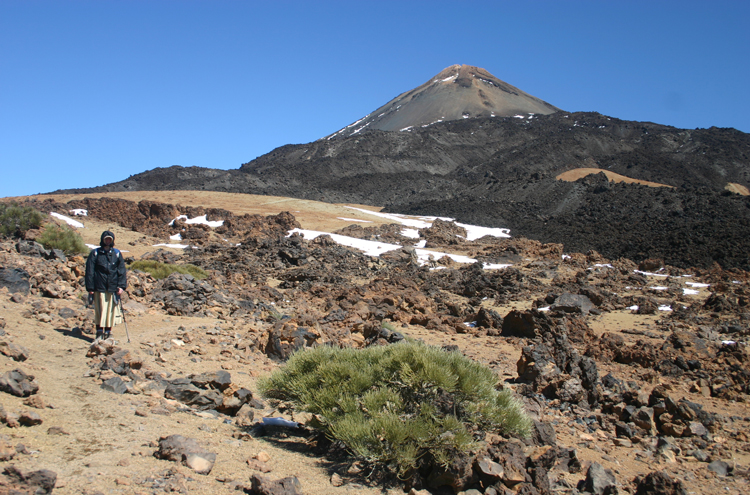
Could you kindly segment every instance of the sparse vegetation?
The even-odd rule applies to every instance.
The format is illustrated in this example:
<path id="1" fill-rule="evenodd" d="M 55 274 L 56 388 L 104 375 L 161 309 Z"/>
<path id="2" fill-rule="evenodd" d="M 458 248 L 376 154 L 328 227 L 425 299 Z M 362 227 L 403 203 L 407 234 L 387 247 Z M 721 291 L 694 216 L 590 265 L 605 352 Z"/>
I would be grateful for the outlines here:
<path id="1" fill-rule="evenodd" d="M 148 273 L 156 279 L 163 279 L 176 272 L 178 273 L 190 275 L 197 279 L 201 280 L 208 277 L 208 273 L 199 267 L 191 264 L 168 264 L 150 260 L 138 260 L 131 264 L 129 268 L 131 269 L 143 271 Z"/>
<path id="2" fill-rule="evenodd" d="M 393 323 L 385 321 L 382 321 L 382 328 L 383 328 L 392 332 L 396 332 L 397 331 L 396 327 Z"/>
<path id="3" fill-rule="evenodd" d="M 319 415 L 324 422 L 318 426 L 331 438 L 342 441 L 352 452 L 368 460 L 383 463 L 393 468 L 400 477 L 409 477 L 416 469 L 432 465 L 448 465 L 452 457 L 465 454 L 475 445 L 473 434 L 480 430 L 528 436 L 531 424 L 520 403 L 508 390 L 496 391 L 497 377 L 492 370 L 467 358 L 458 352 L 449 352 L 417 342 L 404 342 L 399 344 L 372 347 L 361 350 L 323 346 L 299 351 L 291 356 L 285 366 L 259 382 L 261 393 L 268 398 L 289 402 L 293 408 Z"/>
<path id="4" fill-rule="evenodd" d="M 26 206 L 21 206 L 15 203 L 0 203 L 0 233 L 4 236 L 11 236 L 22 237 L 27 230 L 34 228 L 39 228 L 44 220 L 44 215 L 36 209 Z"/>
<path id="5" fill-rule="evenodd" d="M 45 226 L 40 237 L 38 238 L 38 242 L 48 249 L 59 249 L 68 254 L 85 254 L 89 252 L 89 248 L 85 244 L 81 236 L 74 230 L 67 226 L 61 226 L 54 223 L 48 223 Z"/>

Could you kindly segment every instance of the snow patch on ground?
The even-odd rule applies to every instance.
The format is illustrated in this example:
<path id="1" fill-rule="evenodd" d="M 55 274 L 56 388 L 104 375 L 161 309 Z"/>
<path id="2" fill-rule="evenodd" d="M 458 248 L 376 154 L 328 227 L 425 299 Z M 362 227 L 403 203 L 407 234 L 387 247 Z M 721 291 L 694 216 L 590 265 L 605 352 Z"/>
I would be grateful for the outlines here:
<path id="1" fill-rule="evenodd" d="M 365 255 L 377 257 L 384 253 L 402 248 L 402 245 L 361 239 L 331 233 L 309 230 L 295 228 L 289 231 L 288 237 L 296 233 L 308 240 L 312 240 L 321 235 L 326 235 L 330 236 L 332 240 L 338 244 L 356 249 L 362 251 Z M 474 263 L 478 260 L 466 256 L 423 249 L 416 247 L 415 252 L 418 261 L 420 265 L 431 264 L 436 263 L 440 259 L 447 256 L 452 260 L 458 263 Z M 486 269 L 501 269 L 512 265 L 506 264 L 492 264 L 486 263 L 482 265 Z"/>
<path id="2" fill-rule="evenodd" d="M 348 206 L 346 207 L 366 214 L 367 214 L 387 219 L 409 227 L 420 229 L 429 228 L 436 219 L 440 219 L 446 221 L 452 221 L 455 219 L 448 217 L 439 217 L 425 216 L 415 217 L 406 215 L 377 212 L 365 209 Z M 496 237 L 511 238 L 510 229 L 504 228 L 493 228 L 470 225 L 456 222 L 456 225 L 464 228 L 467 232 L 466 240 L 471 241 L 475 240 L 487 235 Z"/>
<path id="3" fill-rule="evenodd" d="M 168 225 L 173 227 L 176 220 L 184 219 L 186 224 L 203 224 L 208 226 L 212 228 L 215 228 L 223 225 L 224 220 L 212 221 L 208 221 L 206 215 L 199 216 L 194 218 L 190 219 L 185 215 L 181 215 L 171 221 Z"/>
<path id="4" fill-rule="evenodd" d="M 175 244 L 169 244 L 162 243 L 158 244 L 155 244 L 154 247 L 163 247 L 181 249 L 185 249 L 189 247 L 189 245 Z"/>
<path id="5" fill-rule="evenodd" d="M 348 221 L 360 223 L 373 223 L 372 221 L 357 219 L 348 218 L 344 217 L 338 217 L 336 218 L 344 221 Z"/>
<path id="6" fill-rule="evenodd" d="M 73 227 L 80 228 L 84 228 L 84 227 L 83 223 L 77 221 L 72 219 L 72 218 L 66 216 L 55 212 L 51 212 L 50 215 L 63 221 L 69 225 Z"/>

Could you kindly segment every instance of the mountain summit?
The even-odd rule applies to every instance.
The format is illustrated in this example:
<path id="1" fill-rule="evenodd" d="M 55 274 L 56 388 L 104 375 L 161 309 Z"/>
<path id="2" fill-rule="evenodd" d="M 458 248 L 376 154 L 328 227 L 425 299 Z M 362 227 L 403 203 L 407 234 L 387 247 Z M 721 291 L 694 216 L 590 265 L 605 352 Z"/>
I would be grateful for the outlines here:
<path id="1" fill-rule="evenodd" d="M 328 137 L 347 137 L 365 130 L 401 131 L 429 125 L 438 122 L 458 120 L 475 117 L 511 117 L 517 115 L 540 114 L 544 115 L 554 113 L 560 109 L 513 86 L 497 78 L 484 69 L 468 65 L 453 65 L 443 70 L 427 82 L 416 88 L 402 94 L 358 121 L 336 132 Z"/>

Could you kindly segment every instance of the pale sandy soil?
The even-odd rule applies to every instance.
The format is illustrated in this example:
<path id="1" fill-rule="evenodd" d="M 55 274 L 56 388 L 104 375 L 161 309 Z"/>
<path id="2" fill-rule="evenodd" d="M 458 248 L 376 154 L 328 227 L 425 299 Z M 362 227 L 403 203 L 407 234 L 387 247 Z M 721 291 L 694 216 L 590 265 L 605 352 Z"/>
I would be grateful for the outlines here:
<path id="1" fill-rule="evenodd" d="M 147 200 L 185 206 L 202 206 L 208 208 L 221 208 L 239 215 L 248 214 L 275 215 L 283 211 L 291 212 L 304 228 L 329 232 L 351 225 L 352 221 L 338 219 L 342 217 L 348 219 L 362 219 L 364 226 L 390 223 L 384 219 L 362 213 L 346 207 L 350 206 L 379 212 L 381 208 L 366 205 L 350 204 L 333 204 L 309 200 L 271 196 L 201 191 L 134 191 L 132 192 L 101 193 L 74 195 L 53 195 L 23 196 L 1 199 L 5 201 L 13 200 L 20 201 L 33 198 L 41 200 L 49 198 L 62 203 L 87 198 L 114 197 L 136 202 Z"/>
<path id="2" fill-rule="evenodd" d="M 618 183 L 622 182 L 629 183 L 633 183 L 650 186 L 651 187 L 674 187 L 667 185 L 653 182 L 630 178 L 607 170 L 596 168 L 577 168 L 561 173 L 555 179 L 572 182 L 591 174 L 596 174 L 604 171 L 609 180 Z"/>
<path id="3" fill-rule="evenodd" d="M 740 184 L 734 183 L 727 183 L 725 189 L 734 193 L 746 196 L 750 195 L 750 190 L 745 186 Z"/>

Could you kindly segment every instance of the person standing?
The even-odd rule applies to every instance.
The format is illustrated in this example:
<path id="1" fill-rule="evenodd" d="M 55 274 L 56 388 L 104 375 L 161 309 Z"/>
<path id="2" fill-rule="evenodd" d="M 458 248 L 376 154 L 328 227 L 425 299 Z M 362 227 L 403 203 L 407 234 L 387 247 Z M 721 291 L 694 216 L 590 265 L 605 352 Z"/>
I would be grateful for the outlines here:
<path id="1" fill-rule="evenodd" d="M 91 250 L 86 263 L 85 280 L 86 289 L 89 294 L 89 303 L 93 302 L 95 311 L 96 341 L 110 338 L 112 327 L 122 322 L 122 316 L 118 303 L 121 295 L 127 287 L 126 266 L 120 251 L 114 248 L 115 235 L 109 231 L 104 231 L 101 236 L 100 247 Z"/>

